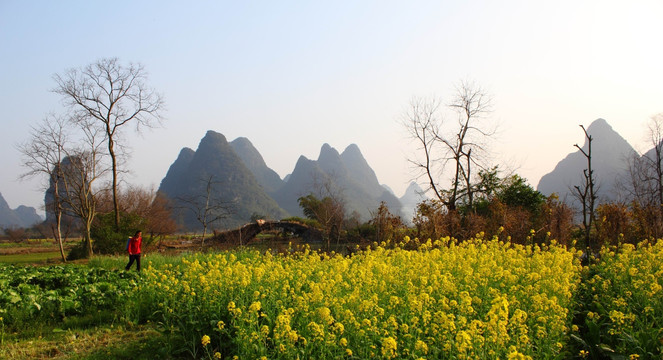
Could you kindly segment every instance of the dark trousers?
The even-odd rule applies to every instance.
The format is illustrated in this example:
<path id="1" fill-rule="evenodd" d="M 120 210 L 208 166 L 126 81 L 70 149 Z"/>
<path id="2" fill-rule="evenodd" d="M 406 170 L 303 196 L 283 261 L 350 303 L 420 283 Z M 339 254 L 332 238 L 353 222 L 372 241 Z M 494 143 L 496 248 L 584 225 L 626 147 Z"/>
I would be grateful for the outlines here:
<path id="1" fill-rule="evenodd" d="M 137 254 L 131 255 L 130 253 L 129 258 L 129 262 L 125 268 L 125 270 L 129 270 L 134 262 L 135 260 L 136 262 L 137 268 L 136 266 L 137 271 L 140 271 L 141 267 L 140 264 L 141 258 L 141 254 Z"/>

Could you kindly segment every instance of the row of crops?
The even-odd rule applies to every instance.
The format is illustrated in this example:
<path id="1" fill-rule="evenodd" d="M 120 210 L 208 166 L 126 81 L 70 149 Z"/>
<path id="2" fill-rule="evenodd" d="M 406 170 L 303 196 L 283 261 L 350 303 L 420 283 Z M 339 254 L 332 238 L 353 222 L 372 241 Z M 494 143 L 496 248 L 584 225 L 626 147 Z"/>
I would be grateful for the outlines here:
<path id="1" fill-rule="evenodd" d="M 54 266 L 40 267 L 8 266 L 0 266 L 0 317 L 5 332 L 34 326 L 40 323 L 58 323 L 70 317 L 81 316 L 97 313 L 102 310 L 115 309 L 122 305 L 137 286 L 138 275 L 132 273 L 81 266 Z"/>
<path id="2" fill-rule="evenodd" d="M 192 255 L 148 265 L 139 278 L 132 273 L 85 267 L 64 266 L 37 268 L 6 267 L 0 270 L 0 314 L 3 332 L 15 330 L 29 321 L 46 322 L 102 309 L 114 308 L 124 321 L 157 324 L 186 356 L 197 358 L 284 359 L 302 358 L 463 359 L 556 359 L 575 358 L 660 359 L 663 345 L 663 241 L 603 250 L 599 260 L 589 266 L 580 266 L 580 253 L 554 244 L 547 246 L 524 246 L 478 238 L 461 243 L 446 238 L 416 246 L 419 250 L 407 250 L 415 240 L 406 239 L 397 246 L 379 246 L 347 256 L 329 255 L 304 249 L 284 255 L 248 250 Z"/>

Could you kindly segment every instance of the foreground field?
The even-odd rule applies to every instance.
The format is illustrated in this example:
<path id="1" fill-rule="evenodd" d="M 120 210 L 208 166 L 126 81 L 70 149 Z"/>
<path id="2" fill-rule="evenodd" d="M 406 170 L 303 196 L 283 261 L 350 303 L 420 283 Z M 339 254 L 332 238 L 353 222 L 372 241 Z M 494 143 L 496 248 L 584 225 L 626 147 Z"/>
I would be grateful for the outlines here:
<path id="1" fill-rule="evenodd" d="M 407 238 L 398 246 L 379 246 L 347 256 L 321 254 L 304 249 L 283 254 L 244 249 L 213 254 L 192 254 L 180 257 L 148 256 L 142 276 L 107 269 L 121 269 L 125 258 L 95 258 L 86 266 L 34 268 L 5 267 L 0 274 L 0 304 L 3 348 L 0 357 L 19 354 L 16 349 L 29 341 L 35 345 L 50 332 L 69 334 L 85 322 L 87 331 L 108 333 L 104 338 L 127 342 L 127 333 L 148 334 L 133 353 L 107 342 L 106 350 L 77 348 L 75 358 L 99 358 L 99 353 L 114 358 L 149 358 L 158 354 L 160 358 L 191 358 L 290 359 L 294 358 L 509 359 L 564 359 L 571 358 L 660 359 L 663 322 L 663 299 L 660 280 L 663 274 L 663 242 L 603 250 L 600 260 L 586 268 L 580 265 L 578 252 L 558 246 L 521 246 L 480 238 L 460 243 L 447 239 L 421 244 Z M 55 291 L 42 280 L 57 272 L 76 278 Z M 72 354 L 62 344 L 50 353 Z M 84 300 L 79 307 L 70 305 L 79 297 Z"/>

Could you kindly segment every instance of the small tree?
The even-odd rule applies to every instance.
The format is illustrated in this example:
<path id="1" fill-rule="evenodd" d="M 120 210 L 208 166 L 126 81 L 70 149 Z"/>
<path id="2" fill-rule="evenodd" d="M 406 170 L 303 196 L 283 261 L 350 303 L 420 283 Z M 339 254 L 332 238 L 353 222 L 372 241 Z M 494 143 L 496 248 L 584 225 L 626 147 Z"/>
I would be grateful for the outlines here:
<path id="1" fill-rule="evenodd" d="M 491 109 L 489 96 L 480 88 L 472 83 L 462 82 L 456 90 L 456 95 L 449 107 L 458 113 L 456 124 L 449 130 L 445 128 L 443 119 L 438 113 L 441 101 L 434 99 L 413 99 L 408 110 L 404 115 L 403 124 L 414 140 L 418 143 L 423 154 L 423 159 L 412 159 L 408 160 L 427 178 L 429 187 L 437 199 L 445 205 L 449 211 L 456 211 L 459 199 L 464 198 L 467 205 L 472 206 L 474 201 L 473 172 L 474 167 L 484 168 L 485 140 L 496 133 L 490 126 L 481 125 L 480 121 Z M 446 190 L 439 184 L 439 178 L 444 175 L 449 163 L 453 168 L 450 188 Z M 460 191 L 464 188 L 465 192 Z"/>
<path id="2" fill-rule="evenodd" d="M 659 206 L 663 206 L 663 113 L 652 117 L 648 126 L 649 130 L 648 135 L 650 145 L 653 146 L 651 156 L 643 156 L 643 160 L 648 164 L 651 171 L 649 178 L 654 184 L 654 196 L 656 199 Z"/>
<path id="3" fill-rule="evenodd" d="M 546 200 L 545 204 L 543 206 L 543 230 L 550 233 L 550 237 L 557 240 L 562 244 L 567 244 L 571 237 L 573 225 L 573 210 L 564 202 L 560 201 L 556 194 L 551 194 Z"/>
<path id="4" fill-rule="evenodd" d="M 394 240 L 400 231 L 405 227 L 400 217 L 395 215 L 390 212 L 386 202 L 382 201 L 377 209 L 373 212 L 371 212 L 372 218 L 370 222 L 375 228 L 376 241 L 381 242 L 383 241 Z"/>
<path id="5" fill-rule="evenodd" d="M 574 186 L 575 191 L 575 195 L 580 202 L 582 207 L 582 221 L 584 233 L 585 244 L 588 251 L 588 257 L 591 250 L 591 230 L 595 215 L 595 206 L 597 198 L 596 191 L 596 181 L 592 167 L 592 145 L 593 137 L 589 135 L 583 125 L 580 125 L 584 133 L 587 146 L 586 150 L 582 148 L 577 144 L 574 145 L 583 155 L 586 159 L 587 163 L 587 168 L 583 170 L 583 177 L 580 185 Z"/>
<path id="6" fill-rule="evenodd" d="M 65 129 L 67 121 L 60 117 L 50 116 L 43 120 L 40 126 L 31 128 L 30 140 L 17 146 L 18 150 L 23 155 L 22 164 L 29 170 L 20 176 L 23 178 L 31 178 L 42 174 L 48 179 L 45 183 L 45 189 L 52 189 L 52 198 L 44 204 L 47 215 L 52 213 L 54 220 L 51 230 L 60 251 L 62 261 L 66 263 L 66 257 L 63 246 L 62 227 L 62 219 L 64 212 L 64 201 L 61 188 L 64 175 L 61 165 L 66 152 L 67 133 Z"/>
<path id="7" fill-rule="evenodd" d="M 658 114 L 650 119 L 647 136 L 648 144 L 653 147 L 645 154 L 634 154 L 629 160 L 629 177 L 627 183 L 634 209 L 632 215 L 642 217 L 636 220 L 641 223 L 646 235 L 657 238 L 663 235 L 663 114 Z"/>
<path id="8" fill-rule="evenodd" d="M 214 176 L 210 175 L 201 179 L 201 182 L 204 186 L 204 191 L 196 195 L 185 197 L 177 197 L 181 207 L 193 213 L 203 229 L 201 244 L 203 246 L 208 227 L 225 218 L 229 217 L 232 213 L 232 203 L 227 202 L 220 199 L 215 195 L 215 186 L 220 183 L 213 180 Z"/>
<path id="9" fill-rule="evenodd" d="M 527 183 L 527 180 L 516 174 L 506 179 L 502 185 L 497 196 L 505 204 L 512 207 L 520 207 L 528 211 L 533 218 L 537 216 L 541 213 L 541 208 L 545 202 L 546 197 Z"/>
<path id="10" fill-rule="evenodd" d="M 114 213 L 112 212 L 101 212 L 96 215 L 91 230 L 91 235 L 94 239 L 94 251 L 98 254 L 116 254 L 125 251 L 128 237 L 133 235 L 138 229 L 142 230 L 146 228 L 147 222 L 148 221 L 135 213 L 131 213 L 121 212 L 120 223 L 120 230 L 118 231 L 115 225 L 114 217 Z"/>
<path id="11" fill-rule="evenodd" d="M 324 175 L 320 177 L 314 174 L 312 188 L 314 190 L 307 195 L 298 198 L 298 202 L 305 216 L 310 219 L 317 221 L 323 229 L 327 244 L 327 248 L 330 249 L 331 239 L 335 238 L 337 243 L 340 242 L 340 238 L 344 223 L 346 211 L 346 205 L 342 187 L 339 186 L 336 180 L 337 175 L 333 173 Z"/>
<path id="12" fill-rule="evenodd" d="M 155 239 L 158 241 L 167 235 L 174 234 L 177 228 L 174 218 L 173 220 L 173 206 L 171 201 L 164 195 L 158 192 L 157 191 L 145 215 L 147 220 L 146 232 L 149 234 L 150 239 Z"/>
<path id="13" fill-rule="evenodd" d="M 618 243 L 625 240 L 631 242 L 635 240 L 633 236 L 635 234 L 633 221 L 633 217 L 629 209 L 625 204 L 617 203 L 605 203 L 598 206 L 596 210 L 597 214 L 597 239 L 601 245 L 607 244 L 612 245 L 618 245 Z"/>
<path id="14" fill-rule="evenodd" d="M 107 171 L 102 162 L 103 154 L 100 150 L 99 134 L 92 126 L 83 127 L 85 138 L 79 147 L 66 151 L 66 157 L 61 163 L 63 178 L 63 187 L 65 210 L 80 219 L 84 228 L 84 242 L 86 255 L 89 257 L 93 255 L 93 250 L 91 232 L 91 227 L 97 213 L 97 195 L 98 189 L 95 184 Z"/>
<path id="15" fill-rule="evenodd" d="M 484 139 L 493 136 L 495 131 L 489 127 L 479 125 L 479 121 L 491 110 L 491 99 L 480 87 L 468 82 L 462 82 L 456 90 L 456 95 L 450 107 L 458 112 L 457 125 L 457 131 L 454 137 L 445 137 L 438 134 L 440 141 L 446 145 L 449 151 L 453 156 L 456 168 L 453 186 L 458 189 L 460 181 L 464 182 L 466 192 L 464 196 L 468 205 L 473 207 L 474 193 L 472 185 L 473 175 L 472 170 L 475 165 L 482 170 L 484 161 L 482 158 L 485 154 Z M 457 178 L 460 173 L 461 179 Z"/>
<path id="16" fill-rule="evenodd" d="M 416 230 L 416 236 L 420 238 L 427 238 L 436 239 L 446 235 L 456 236 L 460 231 L 460 215 L 455 211 L 449 212 L 441 201 L 437 199 L 429 199 L 418 204 L 413 220 Z"/>
<path id="17" fill-rule="evenodd" d="M 136 230 L 141 229 L 144 235 L 144 243 L 149 244 L 155 239 L 174 233 L 176 229 L 176 224 L 172 217 L 172 207 L 169 200 L 154 190 L 137 186 L 129 186 L 120 190 L 118 198 L 121 212 L 120 223 L 120 231 L 116 229 L 113 209 L 112 192 L 108 188 L 97 195 L 97 207 L 98 215 L 93 227 L 93 235 L 96 241 L 96 249 L 100 249 L 105 252 L 113 253 L 121 249 L 128 236 L 132 235 Z"/>
<path id="18" fill-rule="evenodd" d="M 475 198 L 472 207 L 465 205 L 461 208 L 465 214 L 464 225 L 466 236 L 470 236 L 479 231 L 509 236 L 515 241 L 522 241 L 528 237 L 533 241 L 534 239 L 530 232 L 533 228 L 538 228 L 542 207 L 545 201 L 545 197 L 528 184 L 526 180 L 517 174 L 510 175 L 505 178 L 500 178 L 498 166 L 485 170 L 480 170 L 478 176 L 480 180 L 474 186 Z"/>
<path id="19" fill-rule="evenodd" d="M 13 242 L 20 242 L 27 239 L 28 235 L 25 228 L 17 227 L 9 227 L 4 229 L 4 231 L 9 240 Z"/>
<path id="20" fill-rule="evenodd" d="M 343 204 L 336 198 L 329 196 L 324 197 L 320 199 L 313 194 L 309 194 L 309 195 L 298 198 L 298 202 L 305 216 L 310 219 L 317 221 L 324 230 L 326 236 L 328 250 L 330 247 L 330 241 L 333 236 L 339 239 L 339 233 L 341 228 L 345 213 Z"/>

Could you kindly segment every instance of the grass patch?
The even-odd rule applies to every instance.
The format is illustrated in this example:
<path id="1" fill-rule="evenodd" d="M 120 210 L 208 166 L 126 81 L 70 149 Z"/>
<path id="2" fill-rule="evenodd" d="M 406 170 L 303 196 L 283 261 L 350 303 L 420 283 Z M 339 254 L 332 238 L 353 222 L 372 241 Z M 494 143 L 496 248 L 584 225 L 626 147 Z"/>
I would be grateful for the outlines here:
<path id="1" fill-rule="evenodd" d="M 53 329 L 49 332 L 45 332 L 42 336 L 25 339 L 5 339 L 4 343 L 0 350 L 0 358 L 7 359 L 88 359 L 92 360 L 99 359 L 176 359 L 169 354 L 173 352 L 168 337 L 162 334 L 151 324 L 136 326 L 101 326 L 84 329 L 67 330 Z"/>
<path id="2" fill-rule="evenodd" d="M 151 267 L 158 268 L 163 268 L 164 266 L 169 264 L 174 265 L 179 265 L 182 261 L 182 255 L 188 255 L 188 253 L 184 253 L 181 255 L 164 255 L 156 253 L 143 253 L 141 260 L 141 268 L 146 269 Z M 120 270 L 124 269 L 128 262 L 128 255 L 105 255 L 101 256 L 93 256 L 88 262 L 88 266 L 102 268 L 108 270 Z M 135 265 L 131 268 L 135 270 Z"/>
<path id="3" fill-rule="evenodd" d="M 15 254 L 4 255 L 0 255 L 0 263 L 11 264 L 19 264 L 42 263 L 46 263 L 51 262 L 54 260 L 61 260 L 61 255 L 59 251 L 49 251 L 47 252 L 19 253 Z"/>
<path id="4" fill-rule="evenodd" d="M 56 244 L 54 239 L 26 239 L 19 241 L 0 241 L 0 248 L 24 247 L 28 247 L 36 245 L 43 245 Z"/>

